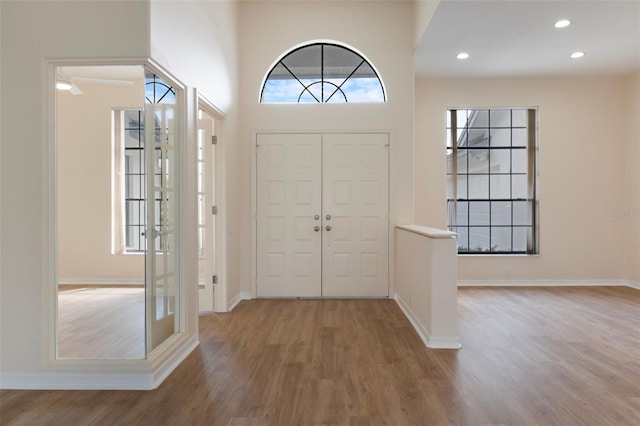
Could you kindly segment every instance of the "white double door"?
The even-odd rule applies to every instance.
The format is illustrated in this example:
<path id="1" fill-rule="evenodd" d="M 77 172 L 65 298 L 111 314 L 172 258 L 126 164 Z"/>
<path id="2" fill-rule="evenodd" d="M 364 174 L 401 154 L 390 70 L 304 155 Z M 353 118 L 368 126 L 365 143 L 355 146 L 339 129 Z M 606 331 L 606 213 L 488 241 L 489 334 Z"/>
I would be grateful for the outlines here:
<path id="1" fill-rule="evenodd" d="M 388 134 L 325 133 L 321 134 L 257 134 L 257 297 L 388 297 L 389 203 L 389 149 Z"/>

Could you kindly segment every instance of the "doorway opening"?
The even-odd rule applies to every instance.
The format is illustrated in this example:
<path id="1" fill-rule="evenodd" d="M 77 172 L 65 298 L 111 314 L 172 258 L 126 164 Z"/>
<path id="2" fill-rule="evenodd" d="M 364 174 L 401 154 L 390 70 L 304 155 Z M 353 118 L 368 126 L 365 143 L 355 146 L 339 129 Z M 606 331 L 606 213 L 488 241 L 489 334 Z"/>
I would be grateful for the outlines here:
<path id="1" fill-rule="evenodd" d="M 148 67 L 140 65 L 114 66 L 56 66 L 56 155 L 57 299 L 56 358 L 142 359 L 180 330 L 180 311 L 178 233 L 178 186 L 180 110 L 183 93 L 178 86 Z"/>

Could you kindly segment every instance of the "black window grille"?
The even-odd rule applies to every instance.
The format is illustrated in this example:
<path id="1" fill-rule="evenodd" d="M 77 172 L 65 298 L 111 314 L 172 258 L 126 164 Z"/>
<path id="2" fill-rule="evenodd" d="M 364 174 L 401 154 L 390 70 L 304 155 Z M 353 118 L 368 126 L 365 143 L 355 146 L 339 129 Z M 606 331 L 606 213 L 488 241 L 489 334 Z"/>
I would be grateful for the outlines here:
<path id="1" fill-rule="evenodd" d="M 449 109 L 447 117 L 447 182 L 448 228 L 458 234 L 458 253 L 463 254 L 534 254 L 538 252 L 537 235 L 536 168 L 536 151 L 537 109 Z"/>
<path id="2" fill-rule="evenodd" d="M 386 96 L 383 84 L 378 74 L 372 65 L 361 55 L 352 50 L 340 45 L 328 43 L 313 43 L 295 49 L 284 56 L 269 72 L 261 91 L 260 102 L 265 103 L 331 103 L 364 102 L 386 102 Z"/>
<path id="3" fill-rule="evenodd" d="M 124 149 L 124 207 L 125 253 L 143 253 L 146 249 L 145 231 L 146 225 L 146 201 L 147 197 L 146 184 L 145 132 L 145 115 L 144 110 L 129 109 L 120 111 L 123 116 L 121 122 L 124 127 L 124 138 L 122 142 Z M 175 89 L 154 74 L 147 74 L 145 88 L 145 102 L 156 104 L 175 104 Z M 156 138 L 160 135 L 160 124 L 156 118 L 154 126 Z M 161 199 L 155 198 L 156 212 L 160 209 Z M 156 182 L 164 178 L 162 174 L 155 172 Z"/>

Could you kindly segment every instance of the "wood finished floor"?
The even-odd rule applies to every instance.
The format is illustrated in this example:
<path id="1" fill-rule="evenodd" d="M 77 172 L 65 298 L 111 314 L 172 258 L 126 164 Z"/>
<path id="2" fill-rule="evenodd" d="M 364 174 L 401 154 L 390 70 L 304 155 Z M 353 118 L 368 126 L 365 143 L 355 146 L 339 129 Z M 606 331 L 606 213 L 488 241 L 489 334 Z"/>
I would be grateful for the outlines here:
<path id="1" fill-rule="evenodd" d="M 242 302 L 232 314 L 201 316 L 201 345 L 170 376 L 157 391 L 0 391 L 0 423 L 4 425 L 331 425 L 598 425 L 640 425 L 640 291 L 627 288 L 573 288 L 467 288 L 459 290 L 460 333 L 464 348 L 459 351 L 426 349 L 395 303 L 389 300 L 257 300 Z"/>
<path id="2" fill-rule="evenodd" d="M 127 358 L 140 359 L 145 357 L 145 292 L 144 287 L 137 286 L 115 287 L 116 286 L 104 287 L 61 286 L 58 296 L 58 357 L 63 358 Z"/>

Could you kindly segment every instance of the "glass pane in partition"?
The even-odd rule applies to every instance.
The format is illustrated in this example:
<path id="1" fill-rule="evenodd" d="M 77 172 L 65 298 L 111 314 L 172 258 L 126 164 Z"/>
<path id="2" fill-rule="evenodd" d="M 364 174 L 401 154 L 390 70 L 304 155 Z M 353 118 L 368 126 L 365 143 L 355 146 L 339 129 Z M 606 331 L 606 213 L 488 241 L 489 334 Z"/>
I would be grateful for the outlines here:
<path id="1" fill-rule="evenodd" d="M 148 203 L 147 219 L 146 296 L 147 355 L 180 329 L 177 312 L 179 294 L 177 242 L 177 194 L 176 177 L 177 169 L 176 154 L 177 116 L 175 108 L 176 91 L 170 85 L 154 75 L 148 75 L 145 106 L 146 130 L 146 147 L 147 170 L 154 177 L 148 179 L 147 192 L 155 201 Z"/>

